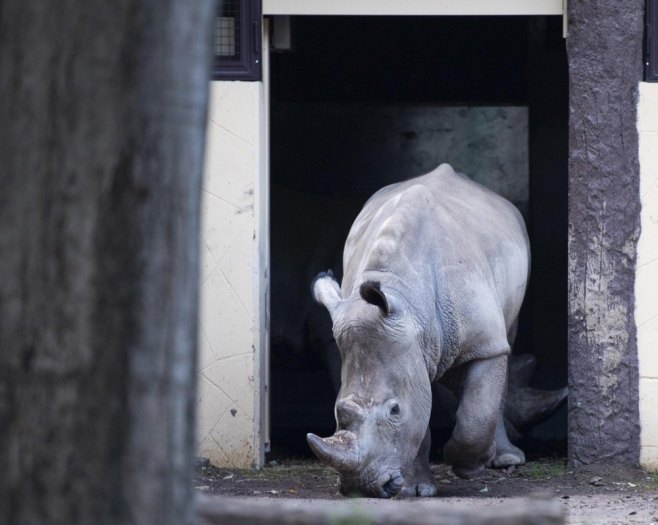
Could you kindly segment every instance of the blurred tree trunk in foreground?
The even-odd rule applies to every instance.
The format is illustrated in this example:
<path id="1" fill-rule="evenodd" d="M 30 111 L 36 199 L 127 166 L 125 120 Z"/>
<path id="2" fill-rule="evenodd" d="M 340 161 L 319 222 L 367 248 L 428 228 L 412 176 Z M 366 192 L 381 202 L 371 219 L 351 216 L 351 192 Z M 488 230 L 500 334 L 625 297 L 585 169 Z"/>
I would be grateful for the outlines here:
<path id="1" fill-rule="evenodd" d="M 213 0 L 93 0 L 79 1 L 0 0 L 0 521 L 3 525 L 112 524 L 183 524 L 190 516 L 192 501 L 189 479 L 192 464 L 197 306 L 199 206 L 211 47 Z"/>

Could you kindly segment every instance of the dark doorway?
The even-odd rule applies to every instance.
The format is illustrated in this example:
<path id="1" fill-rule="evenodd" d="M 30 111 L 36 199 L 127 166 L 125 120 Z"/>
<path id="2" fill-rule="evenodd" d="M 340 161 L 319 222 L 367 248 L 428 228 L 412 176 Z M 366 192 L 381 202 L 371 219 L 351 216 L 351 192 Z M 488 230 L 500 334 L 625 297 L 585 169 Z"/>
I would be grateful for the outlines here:
<path id="1" fill-rule="evenodd" d="M 514 353 L 534 353 L 539 364 L 532 384 L 540 388 L 557 388 L 566 385 L 567 226 L 568 85 L 566 56 L 559 17 L 294 17 L 292 21 L 292 51 L 271 54 L 271 437 L 273 454 L 306 455 L 305 433 L 329 434 L 334 431 L 333 406 L 336 393 L 330 370 L 337 365 L 329 350 L 331 336 L 329 315 L 311 301 L 310 284 L 316 273 L 331 268 L 340 278 L 342 246 L 353 219 L 366 199 L 383 185 L 423 174 L 443 161 L 510 198 L 524 212 L 532 246 L 532 276 Z M 566 439 L 566 411 L 532 430 L 532 437 L 559 443 Z M 435 451 L 450 431 L 451 423 L 445 413 L 435 409 L 432 418 Z"/>

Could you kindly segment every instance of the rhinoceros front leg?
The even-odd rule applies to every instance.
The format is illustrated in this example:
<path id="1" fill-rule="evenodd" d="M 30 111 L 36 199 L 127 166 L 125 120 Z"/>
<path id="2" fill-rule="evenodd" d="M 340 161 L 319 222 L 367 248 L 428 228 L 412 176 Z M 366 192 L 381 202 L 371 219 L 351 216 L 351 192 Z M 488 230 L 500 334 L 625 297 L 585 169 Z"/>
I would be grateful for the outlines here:
<path id="1" fill-rule="evenodd" d="M 402 496 L 409 496 L 430 497 L 437 494 L 438 488 L 435 480 L 430 468 L 429 460 L 429 456 L 431 444 L 431 436 L 429 426 L 419 449 L 417 456 L 412 465 L 412 472 L 405 477 L 405 484 L 401 493 Z"/>
<path id="2" fill-rule="evenodd" d="M 460 403 L 456 415 L 456 423 L 452 436 L 444 447 L 444 458 L 457 476 L 468 479 L 476 476 L 496 458 L 495 433 L 499 418 L 505 385 L 507 369 L 507 355 L 497 357 L 474 361 L 461 366 L 455 373 L 454 378 L 460 384 L 458 388 Z"/>

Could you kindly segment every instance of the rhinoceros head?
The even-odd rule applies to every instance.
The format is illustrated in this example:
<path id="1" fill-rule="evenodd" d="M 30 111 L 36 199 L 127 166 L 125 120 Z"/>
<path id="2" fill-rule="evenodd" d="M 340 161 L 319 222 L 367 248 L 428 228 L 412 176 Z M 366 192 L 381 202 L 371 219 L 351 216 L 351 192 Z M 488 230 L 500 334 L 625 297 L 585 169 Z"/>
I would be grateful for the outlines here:
<path id="1" fill-rule="evenodd" d="M 334 335 L 342 356 L 341 387 L 335 406 L 337 429 L 333 436 L 324 439 L 309 433 L 307 439 L 311 448 L 320 460 L 336 469 L 340 476 L 340 491 L 346 495 L 363 495 L 377 497 L 393 497 L 402 490 L 427 429 L 431 408 L 431 388 L 420 337 L 421 329 L 408 314 L 406 305 L 393 290 L 388 289 L 377 281 L 364 282 L 351 298 L 342 299 L 338 283 L 328 274 L 315 279 L 313 290 L 316 300 L 327 308 L 332 318 Z"/>

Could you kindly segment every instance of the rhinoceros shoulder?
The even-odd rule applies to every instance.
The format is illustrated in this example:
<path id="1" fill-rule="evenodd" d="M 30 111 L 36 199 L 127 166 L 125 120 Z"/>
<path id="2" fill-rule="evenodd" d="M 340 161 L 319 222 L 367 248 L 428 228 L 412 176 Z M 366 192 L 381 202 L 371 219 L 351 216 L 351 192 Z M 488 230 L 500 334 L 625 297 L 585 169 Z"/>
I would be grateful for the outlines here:
<path id="1" fill-rule="evenodd" d="M 385 188 L 386 191 L 374 196 L 366 205 L 355 221 L 345 246 L 344 260 L 347 265 L 358 264 L 358 271 L 349 273 L 360 275 L 365 271 L 391 271 L 405 261 L 409 243 L 422 244 L 420 230 L 428 223 L 427 218 L 431 213 L 432 205 L 432 193 L 425 184 L 412 184 L 405 187 L 395 185 Z"/>

